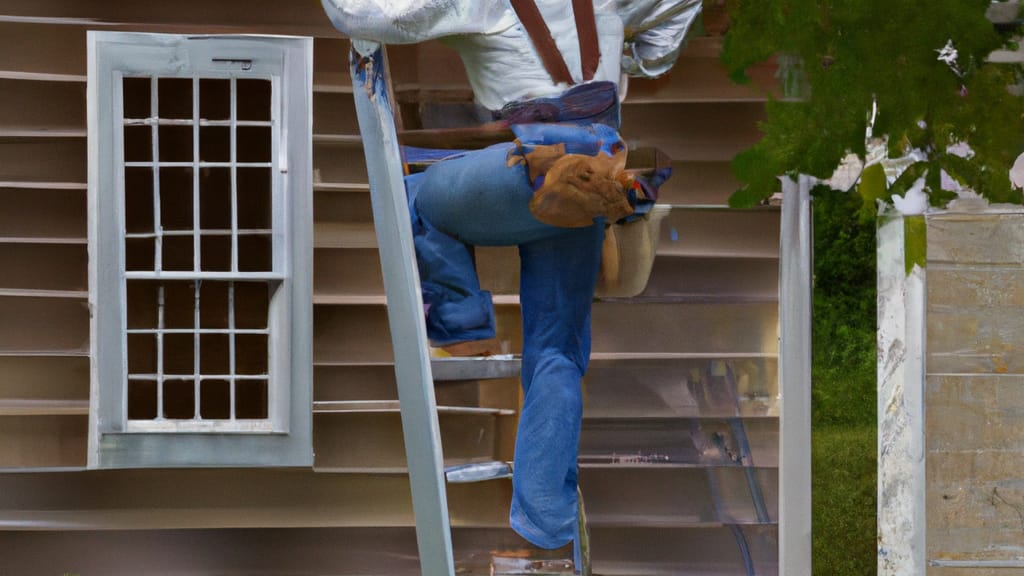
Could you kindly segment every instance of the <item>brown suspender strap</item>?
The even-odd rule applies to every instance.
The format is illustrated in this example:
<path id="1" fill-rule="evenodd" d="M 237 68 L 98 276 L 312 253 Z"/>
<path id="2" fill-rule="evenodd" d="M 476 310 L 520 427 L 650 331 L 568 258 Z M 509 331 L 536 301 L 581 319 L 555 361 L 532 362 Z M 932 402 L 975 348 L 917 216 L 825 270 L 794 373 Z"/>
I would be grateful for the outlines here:
<path id="1" fill-rule="evenodd" d="M 533 0 L 509 0 L 512 6 L 538 52 L 546 69 L 556 83 L 564 82 L 570 85 L 575 83 L 543 17 Z M 600 55 L 592 0 L 573 0 L 573 8 L 580 48 L 583 77 L 584 81 L 592 80 L 597 69 Z"/>
<path id="2" fill-rule="evenodd" d="M 600 58 L 600 54 L 593 3 L 593 0 L 573 0 L 573 8 L 580 50 L 583 80 L 588 81 L 593 79 L 597 69 Z"/>
<path id="3" fill-rule="evenodd" d="M 574 81 L 543 17 L 533 0 L 511 0 L 512 6 L 535 46 L 546 69 L 556 83 L 563 82 L 572 85 Z"/>

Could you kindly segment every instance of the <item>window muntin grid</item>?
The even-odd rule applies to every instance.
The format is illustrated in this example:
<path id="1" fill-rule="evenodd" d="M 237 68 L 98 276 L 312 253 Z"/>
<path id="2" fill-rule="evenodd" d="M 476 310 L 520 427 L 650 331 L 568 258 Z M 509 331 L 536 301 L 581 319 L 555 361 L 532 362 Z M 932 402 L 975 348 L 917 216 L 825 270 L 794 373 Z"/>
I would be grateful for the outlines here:
<path id="1" fill-rule="evenodd" d="M 274 395 L 270 393 L 270 301 L 283 280 L 280 235 L 276 233 L 280 192 L 273 179 L 278 139 L 272 78 L 237 78 L 171 77 L 154 75 L 122 78 L 124 153 L 124 254 L 122 274 L 127 301 L 124 336 L 125 358 L 124 414 L 128 431 L 269 431 Z"/>
<path id="2" fill-rule="evenodd" d="M 239 35 L 179 35 L 92 31 L 87 32 L 89 168 L 88 196 L 90 341 L 89 468 L 231 466 L 308 466 L 312 464 L 312 184 L 312 38 Z M 259 352 L 258 379 L 248 379 L 236 369 L 236 421 L 220 418 L 230 411 L 230 383 L 214 378 L 228 373 L 223 361 L 205 351 L 228 346 L 224 334 L 208 334 L 200 344 L 201 371 L 199 397 L 203 419 L 128 420 L 127 338 L 142 340 L 141 358 L 151 357 L 152 367 L 132 373 L 155 374 L 155 334 L 128 334 L 128 287 L 149 283 L 149 298 L 132 297 L 147 306 L 133 311 L 150 324 L 132 323 L 132 330 L 157 327 L 156 282 L 165 283 L 165 306 L 187 307 L 187 314 L 165 308 L 166 330 L 194 329 L 194 282 L 200 282 L 200 291 L 218 291 L 225 302 L 228 282 L 235 282 L 235 291 L 258 287 L 270 304 L 258 316 L 265 319 L 270 336 L 239 334 L 238 339 L 268 341 L 268 353 Z M 252 203 L 238 196 L 238 230 L 273 230 L 260 240 L 259 259 L 245 259 L 247 238 L 242 233 L 238 273 L 231 270 L 231 126 L 199 126 L 201 144 L 197 147 L 187 122 L 161 134 L 158 121 L 194 120 L 194 77 L 200 80 L 200 120 L 231 121 L 231 78 L 241 83 L 253 78 L 269 89 L 273 119 L 246 116 L 251 99 L 241 98 L 236 109 L 238 122 L 271 121 L 271 125 L 236 131 L 240 162 L 267 162 L 272 168 L 237 167 L 238 191 L 250 189 L 253 180 L 270 193 L 270 209 L 263 200 L 255 223 L 246 218 Z M 185 380 L 164 379 L 170 390 L 165 406 L 172 416 L 194 414 L 195 378 L 190 378 L 189 355 L 182 363 Z M 133 413 L 155 418 L 156 381 L 133 380 L 133 403 L 138 397 L 151 398 Z M 195 173 L 182 169 L 195 162 L 195 149 L 204 165 L 199 174 L 221 194 L 193 202 Z M 210 328 L 225 329 L 226 316 L 210 325 L 211 314 L 227 308 L 201 293 L 200 314 Z M 229 233 L 200 233 L 199 272 L 195 272 L 193 210 L 200 210 L 200 231 L 228 230 Z M 166 83 L 156 97 L 166 106 L 153 115 L 153 77 L 184 79 Z M 124 100 L 125 77 L 142 84 L 142 98 Z M 194 350 L 192 335 L 165 334 L 179 349 Z M 159 165 L 164 203 L 154 202 L 154 161 Z M 161 145 L 154 159 L 151 131 L 163 142 L 179 142 L 178 152 Z M 253 132 L 271 136 L 269 157 L 266 142 L 247 148 Z M 161 269 L 156 276 L 156 226 L 162 233 Z M 166 202 L 177 188 L 189 210 L 173 211 L 182 205 Z M 244 305 L 235 311 L 238 322 L 253 316 Z M 170 222 L 153 221 L 156 210 L 169 211 Z M 125 127 L 124 118 L 153 121 Z M 262 420 L 264 397 L 268 418 Z M 125 238 L 128 233 L 151 237 Z"/>

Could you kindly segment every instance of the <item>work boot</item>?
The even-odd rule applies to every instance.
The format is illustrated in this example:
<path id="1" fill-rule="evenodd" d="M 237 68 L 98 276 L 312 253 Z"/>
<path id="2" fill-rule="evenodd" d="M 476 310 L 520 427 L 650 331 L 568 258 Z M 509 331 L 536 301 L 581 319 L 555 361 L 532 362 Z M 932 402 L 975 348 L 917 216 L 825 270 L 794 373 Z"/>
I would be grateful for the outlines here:
<path id="1" fill-rule="evenodd" d="M 503 353 L 502 352 L 501 342 L 495 338 L 488 338 L 488 339 L 464 341 L 450 344 L 431 349 L 431 355 L 435 357 L 476 357 L 491 356 Z"/>
<path id="2" fill-rule="evenodd" d="M 582 492 L 577 485 L 578 499 L 578 514 L 577 533 L 573 545 L 575 574 L 581 576 L 591 576 L 590 546 L 589 539 L 589 531 Z"/>
<path id="3" fill-rule="evenodd" d="M 523 575 L 538 576 L 569 576 L 581 573 L 574 570 L 574 563 L 573 559 L 574 543 L 570 542 L 564 546 L 554 549 L 546 549 L 538 547 L 522 539 L 521 547 L 517 549 L 497 551 L 492 554 L 491 574 L 495 576 L 519 576 Z"/>

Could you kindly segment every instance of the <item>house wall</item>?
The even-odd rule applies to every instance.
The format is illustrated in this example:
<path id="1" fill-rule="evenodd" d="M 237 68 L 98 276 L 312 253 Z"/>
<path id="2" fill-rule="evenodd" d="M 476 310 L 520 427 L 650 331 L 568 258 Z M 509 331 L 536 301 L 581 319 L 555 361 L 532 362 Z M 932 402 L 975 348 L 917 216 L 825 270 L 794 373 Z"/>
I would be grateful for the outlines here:
<path id="1" fill-rule="evenodd" d="M 391 409 L 362 412 L 333 410 L 331 402 L 396 399 L 388 330 L 365 171 L 347 68 L 348 42 L 332 28 L 316 2 L 215 0 L 67 2 L 59 0 L 7 0 L 0 5 L 0 326 L 0 570 L 5 574 L 276 573 L 406 573 L 416 570 L 413 522 L 398 413 Z M 89 384 L 86 219 L 85 32 L 90 29 L 185 33 L 263 33 L 313 36 L 314 40 L 314 469 L 85 471 Z M 609 566 L 656 549 L 650 560 L 679 566 L 690 558 L 718 558 L 742 574 L 735 534 L 747 533 L 750 549 L 771 574 L 776 530 L 771 521 L 735 530 L 717 520 L 716 485 L 742 494 L 752 477 L 763 483 L 771 517 L 777 519 L 776 398 L 778 215 L 773 209 L 732 212 L 723 207 L 736 184 L 728 168 L 733 155 L 755 141 L 766 95 L 758 88 L 734 86 L 716 61 L 727 16 L 709 0 L 705 25 L 709 35 L 694 39 L 672 75 L 659 80 L 632 82 L 623 113 L 626 139 L 661 147 L 673 158 L 676 174 L 663 191 L 661 202 L 675 205 L 663 226 L 651 283 L 640 303 L 595 303 L 593 367 L 586 386 L 588 416 L 599 420 L 583 437 L 604 454 L 602 423 L 621 418 L 675 418 L 690 415 L 684 377 L 725 367 L 754 402 L 745 405 L 761 458 L 750 477 L 740 468 L 663 470 L 652 475 L 636 467 L 584 470 L 583 481 L 607 496 L 592 506 L 599 519 L 593 533 Z M 515 379 L 438 384 L 436 394 L 440 405 L 494 408 L 491 414 L 440 416 L 447 459 L 511 458 L 519 393 Z M 452 52 L 436 42 L 417 46 L 392 46 L 389 54 L 398 102 L 466 101 L 470 90 Z M 470 554 L 514 541 L 506 527 L 509 483 L 453 485 L 448 493 L 457 554 Z M 482 282 L 497 295 L 499 335 L 514 353 L 520 349 L 515 249 L 485 249 L 478 253 Z M 722 504 L 740 522 L 755 516 L 748 497 Z M 630 419 L 625 425 L 636 442 L 661 438 Z M 774 69 L 769 64 L 751 71 L 756 83 L 771 84 Z M 614 504 L 623 495 L 643 513 L 633 519 Z"/>

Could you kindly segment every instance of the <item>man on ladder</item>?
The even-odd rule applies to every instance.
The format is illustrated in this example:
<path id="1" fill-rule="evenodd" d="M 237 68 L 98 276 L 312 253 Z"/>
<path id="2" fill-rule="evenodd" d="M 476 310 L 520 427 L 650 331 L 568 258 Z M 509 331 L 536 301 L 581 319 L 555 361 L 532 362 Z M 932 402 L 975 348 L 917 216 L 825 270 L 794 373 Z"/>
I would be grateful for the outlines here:
<path id="1" fill-rule="evenodd" d="M 455 154 L 406 179 L 430 341 L 456 355 L 497 353 L 491 295 L 480 289 L 472 259 L 471 245 L 518 245 L 521 259 L 521 307 L 523 322 L 522 386 L 525 396 L 515 448 L 510 526 L 534 547 L 555 549 L 575 543 L 579 559 L 577 456 L 582 413 L 581 382 L 590 354 L 590 309 L 599 272 L 606 225 L 652 204 L 658 182 L 637 182 L 623 172 L 626 148 L 619 137 L 619 83 L 624 74 L 655 77 L 672 68 L 688 30 L 702 8 L 698 0 L 322 0 L 333 25 L 350 37 L 386 43 L 408 43 L 439 39 L 456 49 L 462 58 L 476 102 L 490 120 L 512 129 L 517 140 L 476 151 Z"/>

